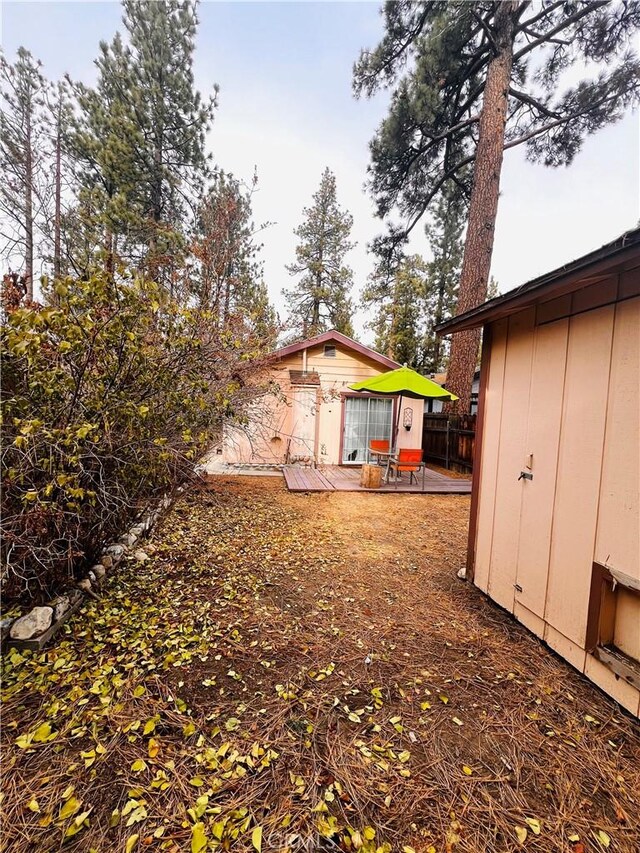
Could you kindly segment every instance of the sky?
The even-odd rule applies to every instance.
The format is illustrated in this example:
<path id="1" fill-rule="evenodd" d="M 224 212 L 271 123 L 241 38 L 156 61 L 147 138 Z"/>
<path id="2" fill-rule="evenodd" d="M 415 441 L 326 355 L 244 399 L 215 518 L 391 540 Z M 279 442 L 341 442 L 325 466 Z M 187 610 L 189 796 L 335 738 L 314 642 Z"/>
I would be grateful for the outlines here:
<path id="1" fill-rule="evenodd" d="M 259 182 L 253 201 L 256 223 L 272 223 L 261 234 L 266 279 L 272 300 L 284 317 L 287 309 L 281 291 L 293 283 L 284 266 L 294 260 L 296 241 L 293 231 L 301 221 L 303 208 L 310 205 L 326 165 L 336 174 L 339 203 L 355 217 L 352 238 L 358 243 L 347 259 L 354 272 L 356 294 L 364 286 L 374 264 L 366 244 L 383 229 L 365 187 L 369 142 L 386 111 L 389 96 L 383 92 L 372 100 L 355 100 L 351 90 L 351 69 L 362 47 L 374 47 L 383 32 L 378 2 L 214 2 L 206 0 L 200 6 L 195 68 L 196 86 L 208 94 L 216 82 L 220 86 L 219 106 L 208 144 L 217 164 L 249 183 L 256 168 Z M 515 148 L 505 153 L 492 271 L 502 293 L 600 246 L 637 224 L 640 217 L 640 125 L 637 115 L 628 115 L 623 121 L 589 138 L 571 168 L 551 169 L 526 162 L 524 151 Z M 42 61 L 44 74 L 52 80 L 66 74 L 89 84 L 95 79 L 94 61 L 100 39 L 109 41 L 120 26 L 121 10 L 117 2 L 52 2 L 2 2 L 0 41 L 10 60 L 22 44 Z M 372 334 L 365 329 L 366 315 L 358 313 L 355 328 L 365 342 L 372 343 Z M 428 256 L 428 246 L 420 228 L 409 247 Z"/>

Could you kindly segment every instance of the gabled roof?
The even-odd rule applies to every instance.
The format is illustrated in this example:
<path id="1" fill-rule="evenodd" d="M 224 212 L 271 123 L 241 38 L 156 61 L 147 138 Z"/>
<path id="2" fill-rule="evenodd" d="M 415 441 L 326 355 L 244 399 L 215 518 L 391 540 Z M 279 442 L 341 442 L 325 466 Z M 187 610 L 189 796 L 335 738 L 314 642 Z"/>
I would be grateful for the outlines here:
<path id="1" fill-rule="evenodd" d="M 535 304 L 594 283 L 616 272 L 636 266 L 640 263 L 640 227 L 626 232 L 608 244 L 552 271 L 527 282 L 518 287 L 487 302 L 436 326 L 437 334 L 448 334 L 475 328 L 486 323 L 494 321 Z"/>
<path id="2" fill-rule="evenodd" d="M 290 345 L 277 350 L 273 354 L 274 359 L 279 360 L 289 355 L 327 343 L 334 343 L 368 358 L 368 359 L 391 369 L 399 368 L 400 364 L 364 345 L 335 330 L 330 330 L 322 334 Z"/>

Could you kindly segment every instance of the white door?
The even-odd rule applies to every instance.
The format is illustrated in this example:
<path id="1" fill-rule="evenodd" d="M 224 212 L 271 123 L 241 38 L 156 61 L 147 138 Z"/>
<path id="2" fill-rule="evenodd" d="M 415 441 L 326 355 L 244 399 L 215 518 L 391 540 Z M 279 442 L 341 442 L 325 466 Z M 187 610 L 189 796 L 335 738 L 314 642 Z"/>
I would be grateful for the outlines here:
<path id="1" fill-rule="evenodd" d="M 316 456 L 315 449 L 317 398 L 317 387 L 299 386 L 293 388 L 293 412 L 292 435 L 290 451 L 291 461 L 306 461 L 313 462 Z"/>

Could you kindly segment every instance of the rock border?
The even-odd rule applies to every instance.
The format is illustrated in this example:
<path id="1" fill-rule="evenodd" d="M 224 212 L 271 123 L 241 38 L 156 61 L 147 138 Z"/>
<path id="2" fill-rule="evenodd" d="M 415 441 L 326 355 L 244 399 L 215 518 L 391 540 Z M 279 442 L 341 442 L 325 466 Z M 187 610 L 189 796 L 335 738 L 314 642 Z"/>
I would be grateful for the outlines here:
<path id="1" fill-rule="evenodd" d="M 59 631 L 64 624 L 80 607 L 86 598 L 100 599 L 96 591 L 101 587 L 107 575 L 131 552 L 144 536 L 148 535 L 159 519 L 171 506 L 175 498 L 185 490 L 185 486 L 179 486 L 172 495 L 165 495 L 155 509 L 148 512 L 117 540 L 106 545 L 102 552 L 99 563 L 92 566 L 85 576 L 47 605 L 34 607 L 19 617 L 4 619 L 0 622 L 0 642 L 3 653 L 10 648 L 20 649 L 41 650 Z M 31 624 L 35 633 L 29 635 Z M 39 623 L 46 626 L 39 631 Z M 51 611 L 50 617 L 45 611 Z"/>

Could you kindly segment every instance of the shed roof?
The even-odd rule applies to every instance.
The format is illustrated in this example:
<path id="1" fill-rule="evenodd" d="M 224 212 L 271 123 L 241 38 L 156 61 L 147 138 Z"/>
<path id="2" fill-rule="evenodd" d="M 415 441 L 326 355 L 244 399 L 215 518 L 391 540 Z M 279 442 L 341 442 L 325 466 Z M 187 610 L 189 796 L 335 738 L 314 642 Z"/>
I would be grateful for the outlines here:
<path id="1" fill-rule="evenodd" d="M 529 281 L 510 291 L 494 298 L 437 326 L 436 331 L 440 334 L 448 334 L 475 328 L 488 322 L 492 322 L 522 309 L 594 283 L 616 272 L 631 268 L 640 262 L 640 228 L 635 228 L 624 233 L 608 244 L 552 271 Z"/>
<path id="2" fill-rule="evenodd" d="M 368 347 L 361 344 L 336 330 L 330 330 L 317 336 L 303 340 L 276 350 L 273 354 L 274 359 L 280 359 L 297 352 L 327 343 L 334 343 L 340 345 L 390 369 L 399 368 L 400 364 Z"/>

